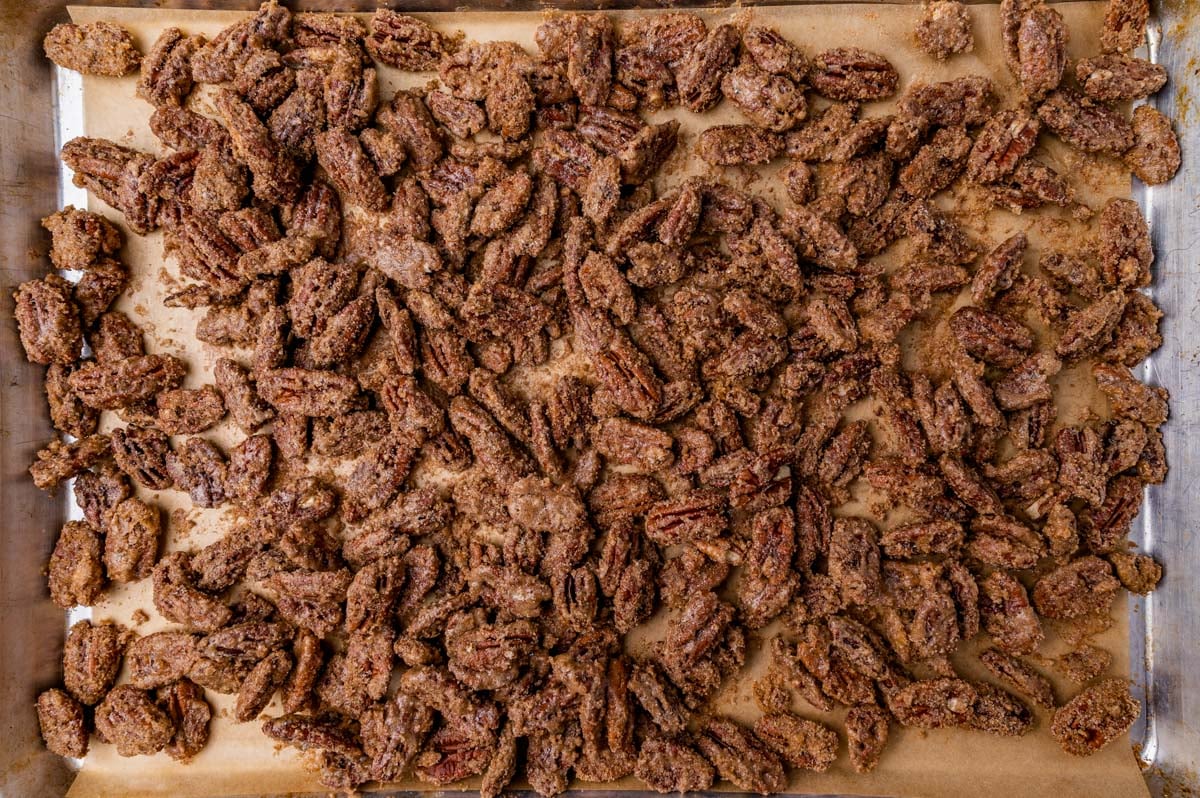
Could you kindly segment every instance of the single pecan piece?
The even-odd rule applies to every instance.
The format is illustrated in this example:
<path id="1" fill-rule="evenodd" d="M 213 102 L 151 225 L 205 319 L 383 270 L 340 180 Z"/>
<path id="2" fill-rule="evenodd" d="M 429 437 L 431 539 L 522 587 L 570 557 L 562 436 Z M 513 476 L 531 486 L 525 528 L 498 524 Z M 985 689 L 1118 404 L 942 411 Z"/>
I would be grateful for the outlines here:
<path id="1" fill-rule="evenodd" d="M 971 181 L 982 184 L 996 183 L 1012 173 L 1018 163 L 1036 146 L 1040 125 L 1039 119 L 1021 111 L 1007 109 L 998 113 L 987 122 L 976 138 L 967 162 L 967 176 Z"/>
<path id="2" fill-rule="evenodd" d="M 1127 53 L 1144 44 L 1146 40 L 1146 28 L 1150 13 L 1149 0 L 1112 0 L 1107 6 L 1103 24 L 1100 34 L 1100 50 L 1105 53 Z"/>
<path id="3" fill-rule="evenodd" d="M 972 51 L 974 44 L 974 37 L 972 32 L 970 15 L 963 4 L 957 0 L 936 0 L 925 5 L 914 31 L 918 46 L 924 51 L 940 61 L 945 60 L 955 53 Z"/>
<path id="4" fill-rule="evenodd" d="M 49 751 L 60 756 L 81 758 L 85 756 L 88 748 L 88 731 L 83 708 L 78 701 L 57 688 L 53 688 L 39 694 L 36 705 L 40 733 Z"/>
<path id="5" fill-rule="evenodd" d="M 736 50 L 740 37 L 737 28 L 728 24 L 722 24 L 711 30 L 703 41 L 685 49 L 681 55 L 681 62 L 674 70 L 681 103 L 693 113 L 702 113 L 709 109 L 721 99 L 721 82 L 725 74 L 735 66 Z"/>
<path id="6" fill-rule="evenodd" d="M 190 567 L 190 555 L 183 552 L 175 552 L 164 557 L 153 570 L 153 597 L 156 608 L 166 619 L 203 631 L 213 631 L 226 624 L 233 614 L 225 604 L 194 587 L 194 576 Z"/>
<path id="7" fill-rule="evenodd" d="M 880 707 L 868 706 L 852 707 L 846 717 L 845 721 L 849 752 L 851 763 L 856 772 L 863 773 L 871 772 L 876 766 L 888 739 L 889 718 L 887 712 Z"/>
<path id="8" fill-rule="evenodd" d="M 723 94 L 738 107 L 747 118 L 756 125 L 776 133 L 784 133 L 797 125 L 807 115 L 807 104 L 802 91 L 789 77 L 781 74 L 774 74 L 751 63 L 744 61 L 722 79 L 721 86 Z"/>
<path id="9" fill-rule="evenodd" d="M 1037 115 L 1049 129 L 1065 142 L 1085 152 L 1103 152 L 1118 155 L 1129 149 L 1135 142 L 1135 132 L 1130 122 L 1106 105 L 1098 104 L 1069 89 L 1060 89 L 1052 92 L 1038 108 Z"/>
<path id="10" fill-rule="evenodd" d="M 1067 60 L 1067 43 L 1069 34 L 1061 14 L 1046 4 L 1036 3 L 1022 17 L 1016 38 L 1017 72 L 1025 96 L 1032 102 L 1038 102 L 1049 92 L 1057 88 L 1062 79 Z"/>
<path id="11" fill-rule="evenodd" d="M 182 101 L 191 91 L 193 84 L 191 57 L 204 40 L 199 37 L 189 37 L 179 29 L 172 27 L 162 32 L 141 64 L 141 72 L 136 89 L 137 96 L 157 107 L 182 105 Z"/>
<path id="12" fill-rule="evenodd" d="M 996 571 L 980 582 L 979 608 L 984 628 L 1002 651 L 1012 654 L 1030 654 L 1044 638 L 1044 633 L 1023 585 L 1005 571 Z M 1038 609 L 1042 610 L 1042 602 L 1038 600 Z"/>
<path id="13" fill-rule="evenodd" d="M 1133 111 L 1132 124 L 1134 135 L 1134 144 L 1122 154 L 1122 158 L 1131 171 L 1146 184 L 1155 185 L 1167 182 L 1176 174 L 1182 163 L 1179 144 L 1172 121 L 1151 106 L 1140 106 Z"/>
<path id="14" fill-rule="evenodd" d="M 442 36 L 426 24 L 415 18 L 386 9 L 377 9 L 370 21 L 370 33 L 365 42 L 367 49 L 376 60 L 405 71 L 427 71 L 435 68 L 445 53 Z"/>
<path id="15" fill-rule="evenodd" d="M 69 23 L 59 23 L 44 37 L 43 46 L 46 57 L 58 66 L 88 75 L 120 77 L 135 71 L 141 62 L 143 56 L 137 49 L 129 32 L 117 24 L 102 21 L 81 25 Z"/>
<path id="16" fill-rule="evenodd" d="M 87 606 L 92 604 L 98 599 L 106 584 L 101 557 L 101 541 L 99 532 L 85 522 L 71 521 L 63 526 L 50 558 L 48 569 L 48 585 L 51 598 L 57 606 L 67 609 L 78 605 Z"/>
<path id="17" fill-rule="evenodd" d="M 82 343 L 82 330 L 79 310 L 72 297 L 70 283 L 57 275 L 49 275 L 42 279 L 22 283 L 13 294 L 15 305 L 14 313 L 27 359 L 33 363 L 71 365 L 80 358 Z"/>
<path id="18" fill-rule="evenodd" d="M 1052 686 L 1048 679 L 1038 673 L 1024 662 L 995 649 L 988 649 L 980 653 L 979 658 L 991 674 L 1031 699 L 1035 704 L 1052 710 L 1056 704 Z"/>
<path id="19" fill-rule="evenodd" d="M 359 386 L 353 378 L 332 372 L 293 368 L 281 368 L 266 371 L 258 375 L 257 388 L 260 396 L 282 413 L 303 416 L 333 417 L 355 409 L 358 403 Z"/>
<path id="20" fill-rule="evenodd" d="M 170 449 L 169 441 L 166 435 L 159 430 L 131 426 L 115 429 L 112 434 L 112 451 L 114 459 L 121 470 L 141 485 L 151 490 L 162 490 L 172 487 L 174 482 L 167 468 L 167 460 Z"/>
<path id="21" fill-rule="evenodd" d="M 781 760 L 763 746 L 751 733 L 732 721 L 722 718 L 712 718 L 705 723 L 696 738 L 697 747 L 713 763 L 721 777 L 742 790 L 764 794 L 783 790 L 786 785 L 786 774 Z"/>
<path id="22" fill-rule="evenodd" d="M 91 706 L 99 702 L 114 684 L 122 663 L 122 653 L 127 643 L 127 634 L 119 627 L 113 624 L 93 624 L 89 621 L 78 621 L 69 630 L 63 649 L 63 682 L 66 689 L 80 703 Z"/>
<path id="23" fill-rule="evenodd" d="M 883 99 L 895 94 L 899 77 L 895 67 L 881 55 L 856 47 L 842 47 L 827 50 L 814 57 L 808 79 L 809 83 L 818 94 L 836 101 L 870 101 Z"/>
<path id="24" fill-rule="evenodd" d="M 94 720 L 98 733 L 115 746 L 117 753 L 122 756 L 149 755 L 163 749 L 173 737 L 175 729 L 171 718 L 154 703 L 146 692 L 129 685 L 120 685 L 112 690 L 100 705 L 96 707 Z"/>
<path id="25" fill-rule="evenodd" d="M 177 387 L 182 380 L 185 372 L 185 364 L 179 359 L 169 355 L 139 355 L 111 363 L 88 363 L 72 374 L 68 381 L 72 389 L 87 405 L 100 409 L 118 409 L 132 406 L 149 399 L 161 391 Z"/>
<path id="26" fill-rule="evenodd" d="M 634 769 L 634 774 L 654 790 L 661 793 L 689 792 L 706 790 L 712 786 L 715 773 L 712 763 L 686 743 L 662 737 L 652 737 L 642 743 Z"/>
<path id="27" fill-rule="evenodd" d="M 1123 679 L 1107 679 L 1087 688 L 1069 702 L 1055 712 L 1050 726 L 1051 733 L 1066 752 L 1078 756 L 1092 755 L 1112 742 L 1129 728 L 1140 714 L 1142 704 L 1131 696 L 1128 681 Z"/>
<path id="28" fill-rule="evenodd" d="M 136 581 L 150 576 L 157 558 L 161 524 L 160 509 L 136 498 L 128 498 L 115 505 L 107 515 L 105 530 L 104 561 L 108 577 L 115 581 Z"/>

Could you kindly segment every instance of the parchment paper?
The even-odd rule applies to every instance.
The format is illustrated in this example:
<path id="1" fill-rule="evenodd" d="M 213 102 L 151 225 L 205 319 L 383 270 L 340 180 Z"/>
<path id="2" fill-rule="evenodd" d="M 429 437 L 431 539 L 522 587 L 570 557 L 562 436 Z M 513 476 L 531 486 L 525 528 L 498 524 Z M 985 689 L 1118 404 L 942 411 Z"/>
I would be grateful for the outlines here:
<path id="1" fill-rule="evenodd" d="M 824 774 L 796 771 L 792 792 L 956 798 L 963 796 L 1006 796 L 1116 798 L 1148 795 L 1127 740 L 1121 739 L 1093 757 L 1081 760 L 1063 753 L 1048 734 L 1048 712 L 1037 710 L 1037 727 L 1023 738 L 1013 739 L 957 730 L 921 731 L 892 727 L 892 740 L 874 774 L 854 774 L 843 747 L 838 761 Z M 75 798 L 110 796 L 216 796 L 324 792 L 293 749 L 280 749 L 259 732 L 260 722 L 235 724 L 230 716 L 233 698 L 206 691 L 216 713 L 209 745 L 189 764 L 181 765 L 163 755 L 125 759 L 95 740 L 69 795 Z M 857 45 L 885 54 L 901 72 L 901 91 L 912 82 L 943 80 L 971 73 L 991 74 L 1005 98 L 1013 94 L 1012 80 L 1001 60 L 997 7 L 970 5 L 976 42 L 974 51 L 940 64 L 915 49 L 910 33 L 920 7 L 900 5 L 804 5 L 739 11 L 776 27 L 810 54 L 836 45 Z M 211 382 L 211 366 L 221 354 L 192 338 L 198 312 L 163 307 L 160 299 L 176 287 L 177 268 L 162 257 L 161 233 L 143 238 L 129 234 L 123 256 L 134 272 L 131 288 L 117 305 L 147 329 L 148 351 L 173 353 L 190 361 L 187 388 Z M 1057 210 L 1019 215 L 986 211 L 980 197 L 967 191 L 953 198 L 959 220 L 982 242 L 995 243 L 1023 228 L 1030 237 L 1030 264 L 1045 244 L 1087 246 L 1086 225 Z M 154 152 L 160 149 L 147 124 L 151 108 L 133 95 L 136 78 L 114 79 L 84 77 L 86 135 L 104 137 Z M 231 12 L 71 7 L 76 23 L 104 19 L 125 25 L 146 52 L 162 29 L 172 26 L 211 36 L 242 15 Z M 1042 157 L 1072 179 L 1081 201 L 1094 207 L 1107 196 L 1129 196 L 1129 177 L 1115 161 L 1078 154 L 1043 136 Z M 442 31 L 462 30 L 470 40 L 513 39 L 536 53 L 533 37 L 539 13 L 419 14 Z M 95 610 L 96 618 L 118 620 L 145 634 L 167 626 L 153 611 L 148 579 L 136 585 L 117 586 Z M 233 522 L 225 512 L 192 510 L 171 514 L 166 547 L 196 549 L 226 532 Z M 675 162 L 665 169 L 668 182 L 701 168 L 685 162 L 696 133 L 711 124 L 740 121 L 739 114 L 727 104 L 701 118 L 676 109 L 656 115 L 680 119 L 683 135 Z M 1092 412 L 1105 414 L 1105 401 L 1092 390 L 1090 377 L 1076 369 L 1060 374 L 1060 423 L 1072 423 Z M 1094 53 L 1103 6 L 1099 1 L 1058 4 L 1070 28 L 1072 59 Z M 718 710 L 748 720 L 757 716 L 749 686 L 764 664 L 754 644 L 746 669 L 719 695 Z M 1113 675 L 1129 674 L 1127 607 L 1122 599 L 1114 609 L 1115 625 L 1094 641 L 1114 654 Z M 911 366 L 929 359 L 943 330 L 931 324 L 915 325 L 904 355 Z M 765 171 L 726 170 L 725 179 L 746 184 L 781 205 L 782 193 L 771 176 L 779 164 Z M 380 68 L 381 98 L 386 100 L 396 88 L 424 84 L 433 77 Z M 974 678 L 986 678 L 973 655 L 978 644 L 955 657 L 959 671 Z M 168 510 L 188 507 L 184 495 L 170 491 L 147 496 Z M 840 724 L 842 712 L 824 715 L 797 700 L 799 714 Z M 223 425 L 208 435 L 225 446 L 241 435 Z M 1070 649 L 1051 635 L 1041 652 L 1052 657 Z M 631 645 L 638 649 L 656 635 L 661 623 L 651 623 Z M 868 512 L 862 486 L 845 512 Z M 89 207 L 120 222 L 119 215 L 93 197 Z M 1079 688 L 1056 680 L 1059 700 L 1070 698 Z M 903 242 L 887 255 L 892 263 L 904 262 Z M 885 114 L 888 104 L 872 104 L 863 115 Z M 631 779 L 605 788 L 643 789 Z M 137 625 L 132 616 L 141 607 L 151 618 Z M 885 528 L 903 519 L 892 516 L 877 519 Z M 871 415 L 866 402 L 851 410 L 856 415 Z M 731 13 L 700 11 L 714 21 Z M 194 108 L 213 113 L 202 96 Z M 265 713 L 279 714 L 277 701 Z M 115 424 L 106 413 L 106 429 Z"/>

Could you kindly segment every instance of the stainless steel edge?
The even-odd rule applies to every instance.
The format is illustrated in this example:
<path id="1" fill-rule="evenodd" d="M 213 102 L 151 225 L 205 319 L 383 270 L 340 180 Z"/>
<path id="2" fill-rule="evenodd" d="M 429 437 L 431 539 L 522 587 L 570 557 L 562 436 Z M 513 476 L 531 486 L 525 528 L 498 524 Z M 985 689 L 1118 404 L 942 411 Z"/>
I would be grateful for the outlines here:
<path id="1" fill-rule="evenodd" d="M 1144 725 L 1136 730 L 1148 782 L 1155 795 L 1196 795 L 1200 787 L 1200 643 L 1200 584 L 1194 575 L 1200 570 L 1200 548 L 1194 528 L 1200 516 L 1200 375 L 1200 317 L 1197 304 L 1200 299 L 1200 178 L 1194 154 L 1200 151 L 1200 123 L 1194 103 L 1200 89 L 1200 37 L 1196 32 L 1198 6 L 1190 0 L 1165 0 L 1157 7 L 1149 43 L 1152 59 L 1166 66 L 1172 82 L 1148 102 L 1175 121 L 1185 162 L 1176 178 L 1163 186 L 1148 187 L 1135 180 L 1134 195 L 1149 219 L 1156 258 L 1150 295 L 1165 313 L 1161 330 L 1165 344 L 1139 369 L 1142 380 L 1165 387 L 1171 392 L 1171 418 L 1163 429 L 1170 470 L 1165 484 L 1150 488 L 1133 536 L 1139 547 L 1165 563 L 1163 582 L 1155 592 L 1132 603 L 1133 628 L 1145 633 L 1132 635 L 1134 678 L 1144 690 Z"/>
<path id="2" fill-rule="evenodd" d="M 57 682 L 62 642 L 63 613 L 48 601 L 42 572 L 62 520 L 63 502 L 37 491 L 25 472 L 36 451 L 48 441 L 51 431 L 42 391 L 42 369 L 24 362 L 12 317 L 12 289 L 20 282 L 44 273 L 44 244 L 39 218 L 57 209 L 57 183 L 50 68 L 41 53 L 39 31 L 47 31 L 56 16 L 66 16 L 60 7 L 45 3 L 4 2 L 0 7 L 0 298 L 0 442 L 0 707 L 0 794 L 6 796 L 61 795 L 73 775 L 68 763 L 44 750 L 38 734 L 33 705 L 37 692 Z"/>
<path id="3" fill-rule="evenodd" d="M 24 362 L 12 317 L 12 290 L 19 282 L 44 274 L 46 241 L 36 220 L 61 206 L 61 174 L 55 157 L 61 125 L 56 99 L 70 95 L 70 83 L 57 78 L 41 54 L 40 39 L 54 22 L 66 19 L 65 4 L 56 0 L 0 0 L 0 318 L 0 628 L 0 798 L 64 795 L 74 775 L 71 763 L 47 753 L 39 741 L 33 701 L 38 691 L 58 682 L 63 614 L 48 601 L 42 573 L 68 505 L 65 496 L 47 497 L 31 485 L 26 470 L 36 451 L 52 436 L 41 387 L 42 369 Z M 1150 222 L 1156 256 L 1154 285 L 1148 291 L 1165 313 L 1162 329 L 1165 344 L 1137 371 L 1144 380 L 1170 389 L 1172 417 L 1163 430 L 1171 470 L 1165 485 L 1150 488 L 1131 536 L 1138 547 L 1166 563 L 1164 582 L 1151 596 L 1130 601 L 1132 676 L 1145 710 L 1130 733 L 1155 796 L 1200 795 L 1200 677 L 1200 581 L 1200 544 L 1193 539 L 1192 525 L 1200 516 L 1200 287 L 1200 171 L 1189 168 L 1189 154 L 1200 152 L 1200 123 L 1194 103 L 1200 96 L 1200 5 L 1194 0 L 1165 0 L 1156 7 L 1149 37 L 1149 58 L 1167 67 L 1173 82 L 1150 103 L 1175 120 L 1186 165 L 1166 186 L 1146 187 L 1135 180 L 1133 193 Z M 449 11 L 464 7 L 506 10 L 722 6 L 721 0 L 474 0 L 465 3 L 454 0 L 287 0 L 297 10 L 371 11 L 383 5 L 413 11 Z M 79 5 L 253 9 L 258 0 L 82 0 Z M 590 798 L 615 798 L 639 793 L 588 790 Z M 739 4 L 787 4 L 790 0 L 744 1 Z M 443 790 L 437 794 L 454 798 L 474 793 Z M 384 791 L 377 795 L 416 796 L 420 793 Z"/>

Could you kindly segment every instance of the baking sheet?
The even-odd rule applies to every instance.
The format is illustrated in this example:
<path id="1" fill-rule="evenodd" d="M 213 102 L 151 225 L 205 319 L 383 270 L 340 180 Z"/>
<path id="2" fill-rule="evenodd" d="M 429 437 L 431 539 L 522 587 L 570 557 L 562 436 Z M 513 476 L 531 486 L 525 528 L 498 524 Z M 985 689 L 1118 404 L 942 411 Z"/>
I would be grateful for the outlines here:
<path id="1" fill-rule="evenodd" d="M 981 795 L 1135 796 L 1148 794 L 1128 743 L 1120 740 L 1087 761 L 1066 756 L 1048 735 L 1046 714 L 1040 711 L 1037 728 L 1024 738 L 1014 740 L 967 732 L 892 729 L 893 738 L 877 772 L 864 776 L 851 773 L 845 753 L 826 774 L 796 773 L 793 792 L 938 796 Z M 180 766 L 164 755 L 122 760 L 110 746 L 94 743 L 69 796 L 161 795 L 196 796 L 323 791 L 290 748 L 280 750 L 260 733 L 258 723 L 234 724 L 226 715 L 233 699 L 208 693 L 218 714 L 209 746 L 188 766 Z M 754 9 L 754 19 L 775 26 L 809 53 L 837 44 L 854 44 L 886 54 L 899 69 L 903 86 L 917 80 L 938 80 L 976 72 L 994 76 L 1006 96 L 1013 88 L 1000 54 L 996 6 L 971 6 L 976 37 L 976 50 L 940 66 L 917 51 L 907 37 L 918 9 L 914 6 L 824 5 Z M 210 367 L 222 353 L 190 339 L 198 312 L 163 307 L 160 299 L 174 288 L 175 264 L 161 260 L 161 234 L 128 237 L 124 258 L 135 270 L 130 290 L 117 305 L 146 327 L 148 350 L 181 355 L 191 364 L 187 388 L 211 382 Z M 159 149 L 147 125 L 150 107 L 134 97 L 135 78 L 117 79 L 83 78 L 85 132 L 152 151 Z M 1047 239 L 1081 241 L 1085 227 L 1059 212 L 1018 216 L 987 212 L 969 195 L 955 199 L 974 211 L 959 219 L 982 241 L 997 241 L 1024 228 L 1031 239 L 1030 263 Z M 130 28 L 144 52 L 163 28 L 174 25 L 190 33 L 213 34 L 240 16 L 231 12 L 90 8 L 71 8 L 76 22 L 108 19 Z M 1072 174 L 1082 201 L 1096 206 L 1095 198 L 1129 194 L 1129 177 L 1111 160 L 1090 158 L 1047 141 L 1044 157 L 1064 174 Z M 539 13 L 474 13 L 421 15 L 441 30 L 463 30 L 470 39 L 514 39 L 534 51 L 533 35 Z M 172 515 L 167 548 L 198 548 L 228 529 L 227 513 L 188 510 L 186 520 Z M 1072 33 L 1072 57 L 1090 54 L 1103 9 L 1101 3 L 1058 4 Z M 148 582 L 116 589 L 94 611 L 96 617 L 128 623 L 135 608 L 151 608 Z M 1103 413 L 1103 402 L 1084 390 L 1088 379 L 1073 370 L 1060 375 L 1064 394 L 1074 397 L 1061 420 L 1069 424 L 1091 410 Z M 721 695 L 720 710 L 746 719 L 754 716 L 749 686 L 760 664 L 752 656 L 744 675 Z M 1113 610 L 1118 624 L 1096 642 L 1115 653 L 1112 673 L 1129 674 L 1127 610 L 1123 602 Z M 686 152 L 695 133 L 707 125 L 741 120 L 728 104 L 701 118 L 676 109 L 659 115 L 677 117 L 685 127 L 680 152 Z M 429 77 L 380 68 L 381 97 L 386 99 L 396 87 L 425 84 Z M 734 172 L 725 176 L 771 195 L 771 175 Z M 168 511 L 188 506 L 184 495 L 169 491 L 151 497 Z M 227 446 L 241 435 L 221 427 L 211 437 Z M 166 625 L 152 613 L 152 620 L 134 628 L 143 635 Z M 112 210 L 92 198 L 90 208 L 119 219 Z M 888 257 L 901 262 L 905 247 L 896 246 Z M 819 719 L 822 715 L 799 703 L 802 714 Z M 923 346 L 910 347 L 909 358 L 922 358 Z M 1058 684 L 1061 699 L 1073 694 L 1071 688 Z M 1043 651 L 1052 655 L 1066 650 L 1049 644 Z M 885 112 L 886 106 L 867 108 L 868 116 Z M 614 787 L 640 789 L 631 779 Z M 970 674 L 969 657 L 958 663 Z M 266 714 L 279 713 L 274 703 Z"/>

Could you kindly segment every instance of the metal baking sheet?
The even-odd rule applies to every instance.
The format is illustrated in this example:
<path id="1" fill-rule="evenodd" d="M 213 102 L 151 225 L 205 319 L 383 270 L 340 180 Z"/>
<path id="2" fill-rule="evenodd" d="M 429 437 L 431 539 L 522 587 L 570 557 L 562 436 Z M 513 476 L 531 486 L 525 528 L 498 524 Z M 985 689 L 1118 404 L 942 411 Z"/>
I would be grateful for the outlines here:
<path id="1" fill-rule="evenodd" d="M 36 220 L 68 202 L 84 204 L 64 180 L 54 153 L 82 125 L 81 86 L 76 74 L 52 68 L 41 55 L 41 35 L 67 14 L 61 3 L 0 0 L 0 192 L 0 272 L 3 276 L 0 335 L 0 504 L 7 522 L 0 526 L 0 693 L 6 711 L 0 721 L 0 796 L 56 796 L 64 794 L 74 775 L 74 764 L 45 752 L 38 736 L 33 700 L 37 692 L 57 682 L 64 616 L 47 598 L 42 571 L 68 508 L 63 495 L 48 498 L 30 484 L 25 470 L 51 433 L 41 388 L 42 368 L 24 363 L 12 318 L 12 287 L 43 272 L 44 236 Z M 1195 60 L 1200 49 L 1194 0 L 1170 0 L 1157 7 L 1146 44 L 1150 58 L 1167 66 L 1173 82 L 1150 102 L 1176 121 L 1185 158 L 1184 170 L 1168 185 L 1132 189 L 1150 222 L 1157 258 L 1151 295 L 1166 314 L 1163 324 L 1164 345 L 1141 368 L 1141 378 L 1170 389 L 1172 418 L 1163 429 L 1171 470 L 1165 485 L 1151 488 L 1131 536 L 1139 547 L 1165 563 L 1166 577 L 1156 593 L 1130 601 L 1132 674 L 1146 710 L 1130 733 L 1154 795 L 1196 794 L 1200 789 L 1200 730 L 1192 720 L 1200 716 L 1200 620 L 1200 589 L 1192 575 L 1200 564 L 1200 547 L 1191 540 L 1191 523 L 1200 516 L 1200 500 L 1193 485 L 1200 473 L 1193 433 L 1200 410 L 1200 388 L 1193 374 L 1200 351 L 1200 321 L 1194 310 L 1200 291 L 1192 254 L 1200 243 L 1200 186 L 1189 155 L 1200 150 L 1200 125 L 1193 105 L 1200 82 Z M 82 3 L 86 4 L 193 8 L 252 9 L 256 2 L 201 3 L 173 0 L 166 2 Z M 302 10 L 371 10 L 373 2 L 307 2 L 288 4 Z M 474 8 L 534 9 L 546 4 L 522 1 L 471 3 Z M 413 11 L 450 11 L 453 2 L 422 0 L 403 4 Z M 598 4 L 574 1 L 554 3 L 558 8 L 589 8 Z M 603 7 L 630 7 L 649 3 L 620 2 Z"/>

